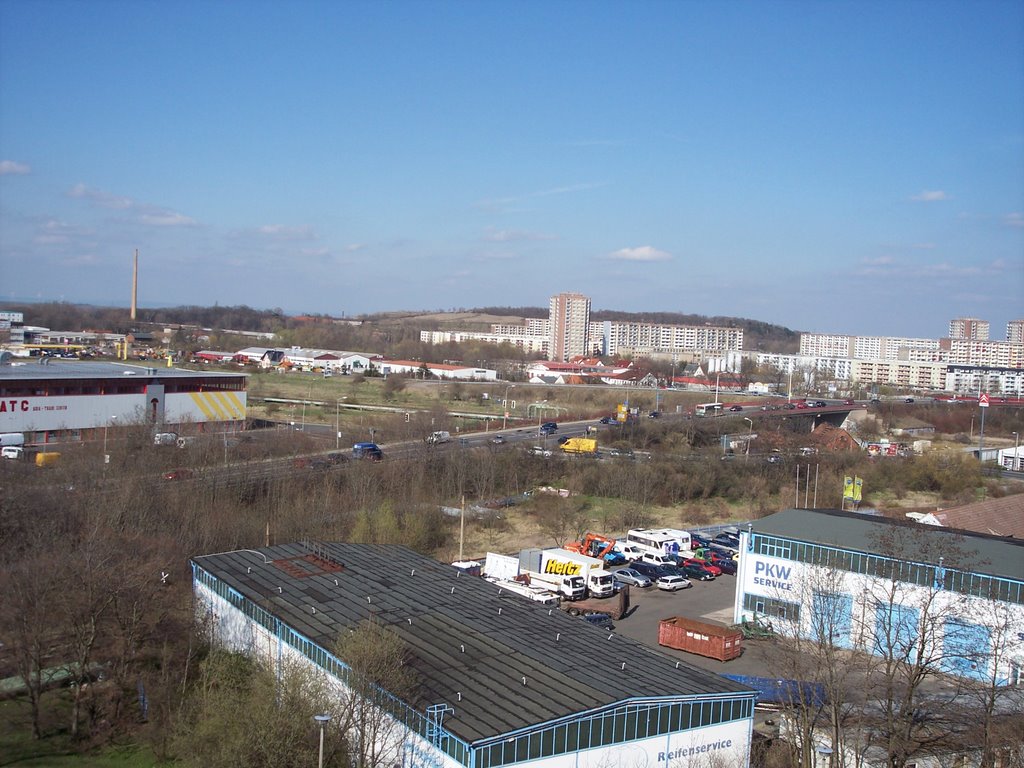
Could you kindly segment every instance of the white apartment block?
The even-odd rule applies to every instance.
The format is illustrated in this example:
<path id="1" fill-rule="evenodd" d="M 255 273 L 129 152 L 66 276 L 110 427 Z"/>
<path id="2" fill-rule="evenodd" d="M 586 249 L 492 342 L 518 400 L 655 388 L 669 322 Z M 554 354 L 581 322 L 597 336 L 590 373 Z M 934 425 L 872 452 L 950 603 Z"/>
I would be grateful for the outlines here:
<path id="1" fill-rule="evenodd" d="M 855 359 L 898 359 L 916 356 L 920 356 L 922 352 L 933 352 L 939 350 L 940 344 L 938 339 L 872 336 L 859 336 L 836 334 L 802 333 L 800 337 L 800 354 L 805 356 L 850 358 Z"/>
<path id="2" fill-rule="evenodd" d="M 775 369 L 787 375 L 796 372 L 814 372 L 824 374 L 836 380 L 850 380 L 854 361 L 848 358 L 837 358 L 833 357 L 783 354 L 779 353 L 758 352 L 750 354 L 758 366 L 764 369 Z"/>
<path id="3" fill-rule="evenodd" d="M 983 320 L 976 318 L 955 318 L 949 322 L 948 338 L 953 339 L 967 339 L 985 341 L 990 338 L 990 325 L 988 321 Z"/>
<path id="4" fill-rule="evenodd" d="M 853 383 L 862 385 L 877 384 L 890 386 L 905 390 L 913 389 L 932 390 L 945 390 L 947 363 L 892 360 L 854 360 L 850 376 Z"/>
<path id="5" fill-rule="evenodd" d="M 947 352 L 947 360 L 952 365 L 958 365 L 1003 368 L 1024 368 L 1024 343 L 1015 343 L 1003 341 L 989 341 L 951 338 L 942 340 L 942 346 Z"/>
<path id="6" fill-rule="evenodd" d="M 521 324 L 491 324 L 491 334 L 507 336 L 549 336 L 550 332 L 550 323 L 548 319 L 527 319 L 525 323 Z"/>
<path id="7" fill-rule="evenodd" d="M 1006 329 L 1006 342 L 1015 343 L 1019 344 L 1024 343 L 1024 319 L 1008 321 Z"/>
<path id="8" fill-rule="evenodd" d="M 504 334 L 464 331 L 420 331 L 420 342 L 434 344 L 459 343 L 474 341 L 495 344 L 507 343 L 519 349 L 528 354 L 541 354 L 548 356 L 550 340 L 547 335 Z"/>
<path id="9" fill-rule="evenodd" d="M 550 336 L 549 359 L 564 362 L 576 357 L 590 355 L 589 331 L 591 302 L 590 298 L 578 293 L 561 293 L 549 298 L 549 326 Z"/>
<path id="10" fill-rule="evenodd" d="M 716 352 L 741 351 L 743 347 L 743 329 L 718 326 L 693 326 L 654 324 L 619 321 L 603 321 L 590 323 L 590 339 L 602 340 L 601 351 L 603 355 L 616 356 L 622 348 L 637 354 L 701 351 Z"/>
<path id="11" fill-rule="evenodd" d="M 968 366 L 948 365 L 944 385 L 945 390 L 967 395 L 976 395 L 982 392 L 1003 396 L 1014 397 L 1024 396 L 1024 369 L 986 368 Z"/>

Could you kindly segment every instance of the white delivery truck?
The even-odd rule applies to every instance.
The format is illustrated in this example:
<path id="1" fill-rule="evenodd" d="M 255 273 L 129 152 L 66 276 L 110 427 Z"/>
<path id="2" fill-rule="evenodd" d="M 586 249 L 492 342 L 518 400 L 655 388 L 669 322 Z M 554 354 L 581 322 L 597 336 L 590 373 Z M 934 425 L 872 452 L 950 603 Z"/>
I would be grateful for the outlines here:
<path id="1" fill-rule="evenodd" d="M 550 607 L 558 607 L 560 603 L 558 595 L 542 586 L 534 585 L 529 585 L 518 582 L 493 579 L 486 579 L 500 588 L 500 589 L 526 598 Z"/>
<path id="2" fill-rule="evenodd" d="M 520 553 L 520 567 L 524 570 L 524 554 L 528 554 L 529 563 L 525 568 L 531 575 L 531 579 L 578 577 L 582 580 L 587 592 L 594 597 L 610 597 L 615 591 L 614 582 L 610 573 L 604 569 L 604 561 L 567 550 L 558 548 L 542 550 L 525 550 Z M 537 556 L 539 551 L 539 563 Z"/>
<path id="3" fill-rule="evenodd" d="M 563 564 L 560 568 L 557 563 L 544 561 L 542 557 L 544 550 L 538 549 L 525 549 L 519 553 L 519 574 L 528 576 L 530 584 L 544 587 L 554 592 L 564 599 L 572 601 L 580 600 L 586 598 L 586 584 L 584 578 L 578 573 L 579 567 L 567 567 Z"/>

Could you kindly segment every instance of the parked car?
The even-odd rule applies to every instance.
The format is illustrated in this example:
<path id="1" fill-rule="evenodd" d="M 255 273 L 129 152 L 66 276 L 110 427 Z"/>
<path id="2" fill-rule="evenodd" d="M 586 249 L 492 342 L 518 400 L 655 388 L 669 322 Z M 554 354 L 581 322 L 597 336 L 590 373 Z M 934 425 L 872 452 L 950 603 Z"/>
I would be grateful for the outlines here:
<path id="1" fill-rule="evenodd" d="M 681 562 L 681 566 L 695 565 L 703 567 L 713 576 L 717 577 L 722 573 L 721 569 L 712 563 L 696 558 L 684 558 Z"/>
<path id="2" fill-rule="evenodd" d="M 620 568 L 611 572 L 615 582 L 643 588 L 650 587 L 652 583 L 651 579 L 634 568 Z"/>
<path id="3" fill-rule="evenodd" d="M 653 564 L 636 561 L 631 565 L 631 569 L 650 579 L 652 582 L 658 578 L 658 576 L 663 575 L 664 571 L 661 570 L 664 566 L 658 566 Z"/>
<path id="4" fill-rule="evenodd" d="M 591 612 L 583 614 L 580 618 L 585 621 L 604 630 L 610 631 L 614 629 L 614 625 L 610 614 L 606 612 Z"/>
<path id="5" fill-rule="evenodd" d="M 692 583 L 686 578 L 677 574 L 666 574 L 658 577 L 655 582 L 656 588 L 666 591 L 676 591 L 692 587 Z"/>
<path id="6" fill-rule="evenodd" d="M 711 546 L 711 539 L 702 534 L 696 533 L 691 531 L 691 546 L 694 548 L 706 548 Z"/>
<path id="7" fill-rule="evenodd" d="M 646 552 L 640 557 L 639 562 L 651 564 L 658 566 L 671 565 L 675 564 L 675 560 L 672 556 L 665 554 L 657 554 L 649 552 Z"/>
<path id="8" fill-rule="evenodd" d="M 739 547 L 739 537 L 723 532 L 717 535 L 712 539 L 711 543 L 732 550 L 737 550 Z"/>
<path id="9" fill-rule="evenodd" d="M 680 571 L 685 574 L 688 578 L 703 581 L 715 580 L 715 576 L 701 564 L 694 563 L 692 564 L 679 566 Z"/>
<path id="10" fill-rule="evenodd" d="M 722 573 L 729 575 L 735 576 L 737 571 L 737 564 L 730 555 L 719 554 L 713 550 L 705 550 L 704 555 L 695 557 L 694 559 L 717 568 Z"/>

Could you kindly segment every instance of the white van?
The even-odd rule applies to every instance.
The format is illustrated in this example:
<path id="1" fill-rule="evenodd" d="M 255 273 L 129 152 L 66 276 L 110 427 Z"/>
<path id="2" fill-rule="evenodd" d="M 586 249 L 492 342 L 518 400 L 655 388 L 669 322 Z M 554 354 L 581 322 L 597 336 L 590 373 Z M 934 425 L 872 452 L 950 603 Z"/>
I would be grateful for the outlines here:
<path id="1" fill-rule="evenodd" d="M 435 431 L 425 439 L 428 444 L 437 444 L 450 442 L 451 436 L 448 431 Z"/>
<path id="2" fill-rule="evenodd" d="M 5 446 L 0 449 L 0 458 L 7 459 L 19 460 L 23 458 L 24 449 L 19 446 Z"/>

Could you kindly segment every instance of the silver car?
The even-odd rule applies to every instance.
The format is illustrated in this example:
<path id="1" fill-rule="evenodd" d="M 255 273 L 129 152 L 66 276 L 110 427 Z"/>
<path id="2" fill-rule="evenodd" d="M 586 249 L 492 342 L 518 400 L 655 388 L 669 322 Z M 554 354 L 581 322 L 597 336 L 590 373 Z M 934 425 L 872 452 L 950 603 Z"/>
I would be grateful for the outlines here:
<path id="1" fill-rule="evenodd" d="M 657 578 L 656 585 L 659 589 L 667 591 L 676 591 L 692 587 L 692 583 L 687 579 L 681 576 L 672 574 L 673 575 L 664 575 Z"/>
<path id="2" fill-rule="evenodd" d="M 651 586 L 652 582 L 648 577 L 631 568 L 620 568 L 611 573 L 616 582 L 644 588 Z"/>

